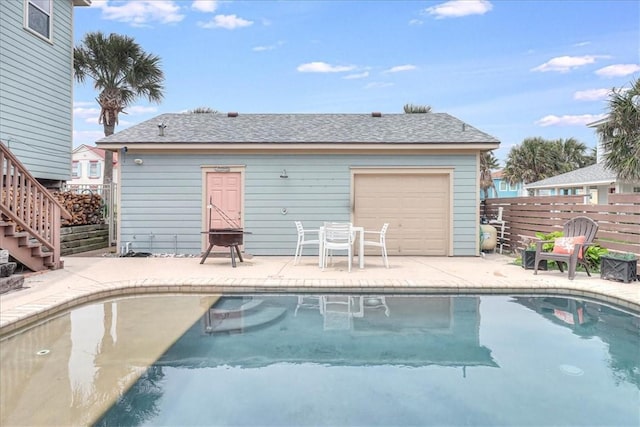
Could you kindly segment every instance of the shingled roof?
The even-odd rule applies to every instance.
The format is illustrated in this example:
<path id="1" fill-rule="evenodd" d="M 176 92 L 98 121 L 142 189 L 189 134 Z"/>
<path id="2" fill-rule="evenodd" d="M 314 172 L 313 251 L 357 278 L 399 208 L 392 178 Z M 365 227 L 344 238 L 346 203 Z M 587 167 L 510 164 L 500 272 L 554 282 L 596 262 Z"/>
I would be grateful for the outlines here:
<path id="1" fill-rule="evenodd" d="M 596 163 L 596 164 L 579 169 L 535 182 L 526 184 L 526 189 L 554 188 L 557 187 L 575 187 L 587 185 L 597 185 L 608 184 L 616 181 L 616 174 L 605 167 L 603 163 Z"/>
<path id="2" fill-rule="evenodd" d="M 444 144 L 458 143 L 479 144 L 500 144 L 498 139 L 477 129 L 446 113 L 404 114 L 237 114 L 189 113 L 163 114 L 99 140 L 97 144 L 121 144 L 148 143 L 166 144 L 186 143 L 190 144 L 259 143 L 281 144 L 296 143 L 325 143 Z M 163 136 L 159 135 L 159 127 L 162 123 L 165 127 Z"/>

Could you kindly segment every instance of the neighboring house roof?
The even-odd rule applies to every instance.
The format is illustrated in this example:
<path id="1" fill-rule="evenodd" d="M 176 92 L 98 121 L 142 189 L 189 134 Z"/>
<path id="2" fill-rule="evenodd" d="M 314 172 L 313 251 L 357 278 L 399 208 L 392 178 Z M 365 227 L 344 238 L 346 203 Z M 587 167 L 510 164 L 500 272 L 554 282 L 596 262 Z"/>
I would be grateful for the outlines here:
<path id="1" fill-rule="evenodd" d="M 165 144 L 186 143 L 190 144 L 207 143 L 269 143 L 273 144 L 302 143 L 309 144 L 339 143 L 430 144 L 500 144 L 496 138 L 469 125 L 446 113 L 403 114 L 387 114 L 376 117 L 372 114 L 239 114 L 235 117 L 225 114 L 199 113 L 164 114 L 113 134 L 96 142 L 100 145 L 142 143 L 158 143 Z M 167 125 L 163 136 L 159 136 L 159 128 L 161 124 Z"/>
<path id="2" fill-rule="evenodd" d="M 609 116 L 607 115 L 602 115 L 603 117 L 593 122 L 586 124 L 587 127 L 597 128 L 599 126 L 609 121 Z"/>
<path id="3" fill-rule="evenodd" d="M 492 179 L 502 179 L 504 174 L 503 169 L 492 172 L 491 175 Z"/>
<path id="4" fill-rule="evenodd" d="M 532 183 L 526 184 L 526 189 L 543 188 L 570 187 L 589 185 L 602 185 L 616 182 L 617 178 L 615 173 L 605 168 L 604 163 L 596 163 L 596 164 L 579 169 Z"/>
<path id="5" fill-rule="evenodd" d="M 85 145 L 87 144 L 82 144 L 73 150 L 73 154 L 76 154 L 86 150 L 90 151 L 100 158 L 103 161 L 105 157 L 105 150 L 93 146 Z M 116 166 L 118 159 L 118 153 L 114 151 L 112 158 L 112 163 Z"/>

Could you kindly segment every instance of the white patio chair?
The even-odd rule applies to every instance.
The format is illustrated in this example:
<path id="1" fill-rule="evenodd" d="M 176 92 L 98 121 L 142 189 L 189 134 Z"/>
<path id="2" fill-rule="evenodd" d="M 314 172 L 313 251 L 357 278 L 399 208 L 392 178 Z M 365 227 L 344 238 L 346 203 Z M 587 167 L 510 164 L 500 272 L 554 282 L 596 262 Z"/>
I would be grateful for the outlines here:
<path id="1" fill-rule="evenodd" d="M 305 229 L 300 221 L 295 221 L 297 232 L 297 244 L 294 259 L 294 264 L 299 263 L 300 258 L 302 254 L 303 247 L 306 245 L 315 245 L 320 246 L 319 233 L 319 229 Z M 314 234 L 318 236 L 318 238 L 312 239 L 306 239 L 305 233 L 310 234 Z M 322 262 L 319 262 L 320 267 Z"/>
<path id="2" fill-rule="evenodd" d="M 364 315 L 363 296 L 341 295 L 323 295 L 321 298 L 321 305 L 320 310 L 324 318 L 323 325 L 323 330 L 348 330 L 353 328 L 353 318 L 362 318 Z"/>
<path id="3" fill-rule="evenodd" d="M 315 309 L 322 313 L 321 300 L 321 296 L 317 295 L 300 295 L 296 298 L 298 299 L 297 305 L 294 312 L 294 317 L 297 316 L 297 312 L 301 309 Z"/>
<path id="4" fill-rule="evenodd" d="M 364 233 L 365 238 L 364 242 L 364 246 L 370 246 L 377 247 L 381 248 L 382 256 L 384 263 L 386 268 L 389 268 L 387 253 L 385 236 L 389 225 L 388 223 L 384 223 L 380 231 L 369 231 L 365 230 Z M 376 235 L 379 237 L 375 241 L 366 239 L 367 234 Z"/>
<path id="5" fill-rule="evenodd" d="M 323 229 L 323 249 L 320 262 L 323 270 L 326 266 L 329 255 L 330 253 L 332 256 L 334 250 L 346 250 L 348 259 L 348 271 L 351 271 L 352 260 L 353 232 L 351 228 L 351 223 L 325 223 Z"/>

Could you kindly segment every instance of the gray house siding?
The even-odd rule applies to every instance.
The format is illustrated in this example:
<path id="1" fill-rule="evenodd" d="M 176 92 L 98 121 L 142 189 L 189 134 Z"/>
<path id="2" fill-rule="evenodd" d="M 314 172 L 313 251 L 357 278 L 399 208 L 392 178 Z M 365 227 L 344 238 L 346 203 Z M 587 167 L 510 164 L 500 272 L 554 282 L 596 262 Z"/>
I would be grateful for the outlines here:
<path id="1" fill-rule="evenodd" d="M 20 0 L 0 1 L 0 88 L 0 138 L 13 152 L 36 178 L 55 181 L 65 181 L 70 179 L 72 140 L 72 58 L 73 36 L 73 4 L 71 0 L 54 1 L 52 15 L 52 41 L 47 41 L 24 28 L 24 1 Z"/>
<path id="2" fill-rule="evenodd" d="M 202 166 L 226 165 L 245 166 L 244 187 L 244 228 L 253 234 L 245 236 L 245 251 L 255 255 L 292 255 L 295 249 L 296 235 L 293 221 L 300 220 L 308 227 L 317 227 L 324 221 L 350 221 L 352 212 L 351 201 L 351 169 L 357 167 L 453 167 L 452 224 L 453 256 L 477 256 L 478 223 L 476 154 L 438 155 L 340 155 L 326 154 L 272 155 L 264 154 L 242 155 L 135 154 L 130 152 L 122 156 L 120 183 L 120 243 L 135 251 L 159 253 L 200 254 L 202 249 L 203 213 L 203 189 Z M 283 168 L 287 171 L 288 179 L 279 178 Z M 142 158 L 143 165 L 135 165 L 133 158 Z"/>

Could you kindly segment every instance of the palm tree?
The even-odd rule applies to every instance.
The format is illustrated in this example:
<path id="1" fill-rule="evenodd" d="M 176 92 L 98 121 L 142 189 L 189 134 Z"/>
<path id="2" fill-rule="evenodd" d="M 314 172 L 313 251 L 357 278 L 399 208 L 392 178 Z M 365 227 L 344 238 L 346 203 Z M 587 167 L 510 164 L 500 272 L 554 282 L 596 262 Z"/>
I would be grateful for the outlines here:
<path id="1" fill-rule="evenodd" d="M 586 145 L 572 138 L 567 139 L 549 140 L 537 137 L 525 139 L 521 145 L 512 148 L 507 159 L 504 170 L 504 176 L 511 184 L 519 182 L 530 183 L 578 169 L 594 163 L 593 154 L 586 154 L 587 149 Z"/>
<path id="2" fill-rule="evenodd" d="M 130 37 L 116 34 L 105 35 L 101 32 L 93 32 L 86 34 L 80 45 L 74 49 L 73 55 L 75 79 L 80 83 L 84 83 L 88 79 L 93 79 L 94 87 L 99 93 L 97 100 L 101 108 L 99 123 L 103 124 L 105 136 L 113 135 L 118 119 L 118 115 L 134 102 L 138 97 L 145 97 L 151 102 L 159 103 L 163 97 L 163 86 L 164 74 L 160 67 L 160 57 L 143 52 L 142 48 Z M 111 182 L 113 173 L 112 168 L 112 152 L 107 150 L 105 154 L 105 182 Z"/>
<path id="3" fill-rule="evenodd" d="M 640 79 L 636 79 L 628 90 L 614 88 L 609 95 L 608 107 L 609 113 L 607 121 L 598 127 L 597 131 L 603 143 L 604 155 L 604 165 L 617 174 L 618 179 L 625 180 L 640 180 Z"/>
<path id="4" fill-rule="evenodd" d="M 562 173 L 569 172 L 595 163 L 594 159 L 590 156 L 586 154 L 587 148 L 585 144 L 573 138 L 561 139 L 554 141 L 556 145 L 558 165 L 557 172 Z"/>
<path id="5" fill-rule="evenodd" d="M 485 201 L 488 197 L 488 190 L 493 187 L 494 194 L 498 194 L 492 176 L 492 170 L 496 169 L 499 165 L 498 161 L 492 151 L 488 151 L 490 152 L 485 152 L 480 155 L 480 188 L 483 192 L 484 197 Z"/>
<path id="6" fill-rule="evenodd" d="M 558 151 L 553 148 L 553 143 L 538 137 L 535 138 L 526 138 L 521 145 L 513 147 L 510 151 L 508 155 L 504 170 L 504 176 L 512 185 L 518 182 L 531 183 L 555 175 L 557 163 L 554 153 Z"/>
<path id="7" fill-rule="evenodd" d="M 410 114 L 421 113 L 430 113 L 432 109 L 431 108 L 430 106 L 424 105 L 405 104 L 403 108 L 404 109 L 404 113 Z"/>
<path id="8" fill-rule="evenodd" d="M 219 112 L 209 107 L 197 107 L 195 108 L 187 111 L 187 113 L 192 114 L 198 114 L 211 113 L 216 114 Z"/>

